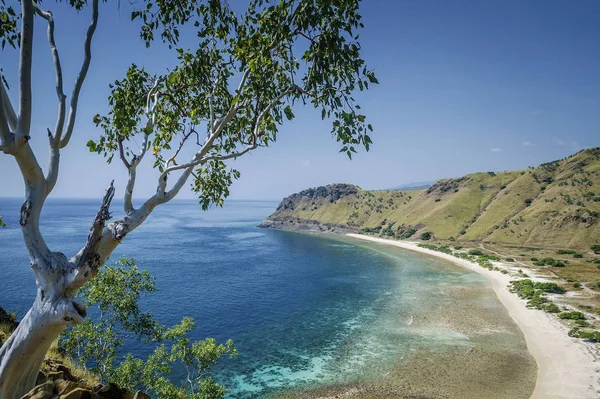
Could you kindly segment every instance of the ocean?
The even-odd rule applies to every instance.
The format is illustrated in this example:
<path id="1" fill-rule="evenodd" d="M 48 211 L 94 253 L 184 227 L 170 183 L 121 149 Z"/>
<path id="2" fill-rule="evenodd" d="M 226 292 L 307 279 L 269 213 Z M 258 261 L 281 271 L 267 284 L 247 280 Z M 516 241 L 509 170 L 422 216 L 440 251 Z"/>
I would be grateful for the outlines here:
<path id="1" fill-rule="evenodd" d="M 481 380 L 491 386 L 476 387 L 478 395 L 488 389 L 502 392 L 497 397 L 518 397 L 522 384 L 526 388 L 534 382 L 535 368 L 526 350 L 523 338 L 481 276 L 443 261 L 400 249 L 339 236 L 308 234 L 256 228 L 277 207 L 277 201 L 227 201 L 224 207 L 203 212 L 195 201 L 179 200 L 158 207 L 146 222 L 126 238 L 107 263 L 111 264 L 121 256 L 133 257 L 137 265 L 155 275 L 159 291 L 142 299 L 142 309 L 152 312 L 161 323 L 175 325 L 185 316 L 193 317 L 197 326 L 191 336 L 195 339 L 212 337 L 221 342 L 232 338 L 239 353 L 239 357 L 220 361 L 210 376 L 227 387 L 227 398 L 257 398 L 282 395 L 292 397 L 299 392 L 326 392 L 367 385 L 376 391 L 382 387 L 418 394 L 444 393 L 451 396 L 464 391 L 449 383 L 460 378 L 448 363 L 461 358 L 461 370 L 472 362 L 481 368 L 483 355 L 486 367 L 470 372 L 468 384 Z M 0 213 L 8 227 L 0 231 L 0 306 L 23 317 L 35 297 L 35 284 L 18 224 L 18 211 L 22 200 L 0 198 Z M 50 249 L 72 256 L 84 245 L 90 224 L 98 208 L 99 200 L 49 199 L 42 213 L 41 228 Z M 512 382 L 495 381 L 504 387 L 500 390 L 490 381 L 489 372 L 507 373 Z M 427 377 L 411 375 L 419 370 L 433 372 L 442 365 L 444 370 L 431 377 L 442 385 L 432 386 Z M 130 343 L 125 350 L 142 357 L 150 351 L 147 345 Z M 115 216 L 121 213 L 121 203 L 116 200 L 112 207 Z M 505 371 L 507 363 L 515 370 Z"/>

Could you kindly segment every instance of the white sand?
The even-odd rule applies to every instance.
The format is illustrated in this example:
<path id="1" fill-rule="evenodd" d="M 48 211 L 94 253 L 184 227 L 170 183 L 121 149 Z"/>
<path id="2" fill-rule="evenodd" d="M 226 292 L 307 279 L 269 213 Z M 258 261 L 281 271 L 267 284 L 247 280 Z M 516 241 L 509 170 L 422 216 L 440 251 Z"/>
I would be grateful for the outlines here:
<path id="1" fill-rule="evenodd" d="M 600 363 L 595 345 L 576 338 L 572 338 L 567 335 L 568 329 L 557 318 L 542 311 L 527 308 L 525 302 L 509 291 L 507 287 L 511 279 L 508 275 L 486 269 L 475 263 L 443 253 L 419 247 L 413 242 L 391 240 L 356 234 L 347 234 L 354 238 L 386 244 L 420 252 L 448 260 L 485 276 L 493 288 L 498 298 L 507 309 L 511 317 L 523 332 L 529 351 L 536 361 L 538 368 L 536 385 L 531 398 L 568 398 L 577 399 L 600 398 Z"/>

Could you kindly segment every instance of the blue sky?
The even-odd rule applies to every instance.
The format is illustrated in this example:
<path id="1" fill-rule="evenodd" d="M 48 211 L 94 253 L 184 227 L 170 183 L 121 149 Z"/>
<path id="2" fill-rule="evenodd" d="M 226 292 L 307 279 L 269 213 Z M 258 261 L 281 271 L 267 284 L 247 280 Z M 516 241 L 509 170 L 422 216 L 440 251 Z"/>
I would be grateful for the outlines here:
<path id="1" fill-rule="evenodd" d="M 243 175 L 232 187 L 232 199 L 276 199 L 308 187 L 336 182 L 348 182 L 370 189 L 394 187 L 401 184 L 463 175 L 470 172 L 518 169 L 563 157 L 581 149 L 600 145 L 600 4 L 593 0 L 565 1 L 449 1 L 403 1 L 365 0 L 362 5 L 365 27 L 360 36 L 364 57 L 377 74 L 380 84 L 359 98 L 374 128 L 372 151 L 359 153 L 350 162 L 331 137 L 328 122 L 323 122 L 314 110 L 296 110 L 297 119 L 283 127 L 274 146 L 258 150 L 232 163 Z M 128 65 L 134 62 L 152 72 L 164 72 L 174 58 L 167 50 L 156 47 L 146 50 L 125 10 L 119 10 L 116 5 L 103 3 L 97 32 L 93 44 L 93 58 L 89 75 L 81 94 L 80 111 L 73 139 L 62 155 L 61 173 L 53 197 L 100 197 L 111 179 L 115 179 L 119 197 L 123 192 L 127 173 L 120 162 L 107 167 L 101 157 L 88 153 L 84 143 L 100 134 L 92 122 L 93 114 L 105 112 L 109 82 L 122 77 Z M 32 143 L 43 166 L 47 161 L 46 127 L 54 127 L 56 108 L 53 71 L 43 20 L 37 19 L 34 49 L 34 113 Z M 65 90 L 68 94 L 82 58 L 83 36 L 89 22 L 89 9 L 78 15 L 63 4 L 46 1 L 45 5 L 55 12 L 57 40 L 65 74 Z M 0 154 L 1 196 L 23 196 L 23 186 L 14 158 Z M 139 173 L 136 197 L 142 199 L 154 193 L 156 174 L 149 167 Z M 17 53 L 6 49 L 0 56 L 0 64 L 13 87 L 16 81 Z M 187 189 L 181 197 L 193 197 Z"/>

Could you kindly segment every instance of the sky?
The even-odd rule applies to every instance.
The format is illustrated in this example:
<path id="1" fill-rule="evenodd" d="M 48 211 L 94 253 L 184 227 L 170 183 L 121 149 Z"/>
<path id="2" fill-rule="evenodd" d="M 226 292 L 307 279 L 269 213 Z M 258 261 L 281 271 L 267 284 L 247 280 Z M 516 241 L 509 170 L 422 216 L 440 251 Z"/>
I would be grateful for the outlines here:
<path id="1" fill-rule="evenodd" d="M 362 151 L 349 161 L 330 134 L 330 121 L 321 121 L 320 114 L 311 109 L 294 109 L 297 119 L 281 127 L 276 144 L 253 152 L 229 164 L 243 173 L 231 188 L 232 199 L 277 199 L 309 187 L 343 182 L 356 184 L 365 189 L 383 189 L 405 184 L 459 176 L 473 172 L 519 169 L 564 157 L 579 150 L 600 145 L 600 2 L 593 0 L 491 0 L 485 1 L 437 0 L 363 0 L 361 10 L 365 27 L 360 36 L 364 60 L 374 69 L 380 84 L 358 96 L 363 110 L 374 128 L 372 150 Z M 103 158 L 88 151 L 84 143 L 101 135 L 92 122 L 93 115 L 107 111 L 108 83 L 123 77 L 127 67 L 133 62 L 156 74 L 173 65 L 174 55 L 165 48 L 145 48 L 126 11 L 111 2 L 101 4 L 100 17 L 92 48 L 92 64 L 80 96 L 79 111 L 73 139 L 61 156 L 61 173 L 52 197 L 100 198 L 111 180 L 115 179 L 118 197 L 123 195 L 126 178 L 126 169 L 119 161 L 107 166 Z M 48 148 L 46 128 L 54 126 L 56 114 L 54 75 L 43 19 L 35 19 L 32 145 L 41 165 L 46 165 Z M 83 56 L 83 38 L 89 22 L 89 8 L 78 14 L 66 6 L 45 0 L 44 5 L 55 13 L 57 45 L 62 59 L 67 95 L 70 91 Z M 0 153 L 0 196 L 23 197 L 23 183 L 13 157 Z M 139 172 L 134 198 L 144 200 L 155 192 L 157 175 L 148 162 Z M 12 88 L 17 83 L 17 52 L 7 49 L 0 53 L 0 64 Z M 180 198 L 193 198 L 193 193 L 187 188 L 180 193 Z M 15 102 L 15 89 L 9 92 Z"/>

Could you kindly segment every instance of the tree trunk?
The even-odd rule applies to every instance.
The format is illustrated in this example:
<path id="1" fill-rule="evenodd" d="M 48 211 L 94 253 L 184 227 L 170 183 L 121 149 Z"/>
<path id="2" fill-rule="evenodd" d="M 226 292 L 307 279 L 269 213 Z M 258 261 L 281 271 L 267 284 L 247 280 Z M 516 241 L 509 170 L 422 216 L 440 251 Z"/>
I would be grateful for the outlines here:
<path id="1" fill-rule="evenodd" d="M 22 320 L 17 328 L 8 340 L 0 349 L 0 399 L 19 399 L 33 387 L 45 356 L 51 344 L 68 325 L 81 320 L 85 317 L 85 308 L 78 304 L 72 299 L 64 296 L 62 285 L 58 281 L 52 287 L 38 288 L 38 294 L 32 307 Z M 76 315 L 72 314 L 75 309 Z"/>

